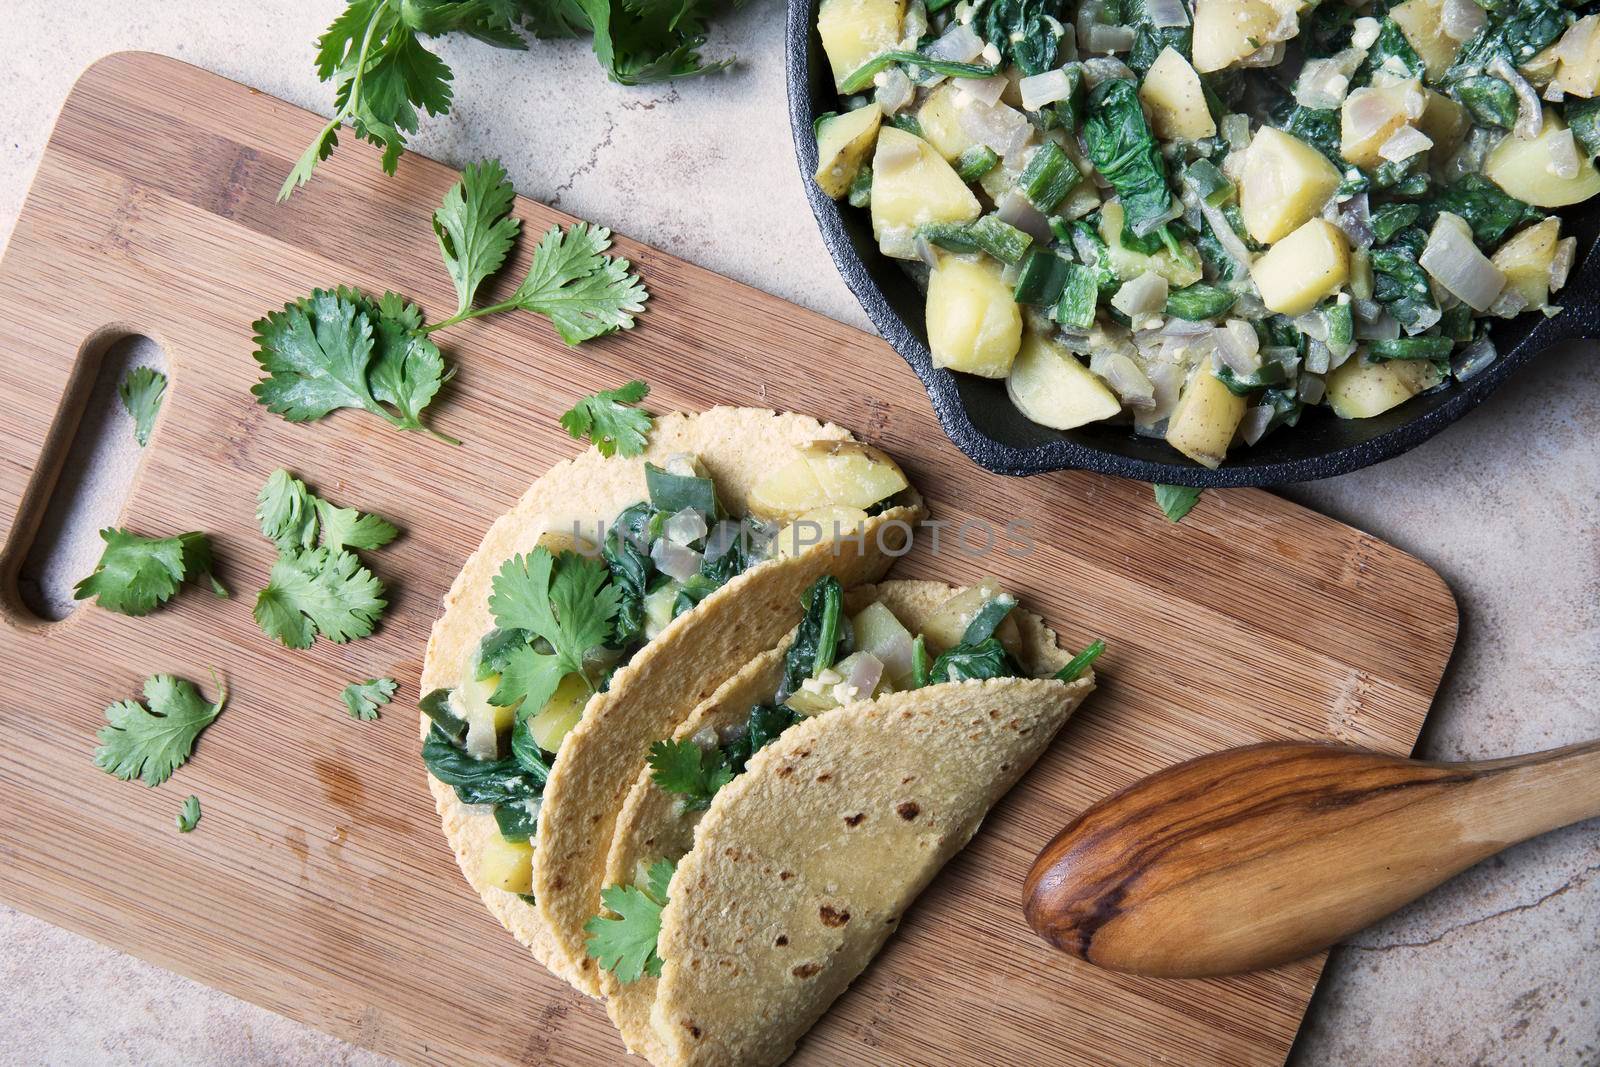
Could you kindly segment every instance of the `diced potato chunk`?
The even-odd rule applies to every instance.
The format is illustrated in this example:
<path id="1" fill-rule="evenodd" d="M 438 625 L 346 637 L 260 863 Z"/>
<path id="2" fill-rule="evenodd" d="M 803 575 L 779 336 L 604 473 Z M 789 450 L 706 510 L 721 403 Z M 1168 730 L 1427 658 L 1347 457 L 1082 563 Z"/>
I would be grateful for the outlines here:
<path id="1" fill-rule="evenodd" d="M 1384 161 L 1378 151 L 1392 135 L 1402 127 L 1420 120 L 1425 110 L 1426 101 L 1419 81 L 1413 79 L 1380 86 L 1370 86 L 1353 90 L 1347 95 L 1341 107 L 1341 156 L 1360 167 L 1375 168 Z"/>
<path id="2" fill-rule="evenodd" d="M 904 7 L 904 0 L 822 0 L 817 17 L 817 28 L 837 87 L 868 60 L 895 47 L 900 38 Z"/>
<path id="3" fill-rule="evenodd" d="M 1444 32 L 1442 16 L 1442 0 L 1406 0 L 1388 10 L 1388 16 L 1399 26 L 1407 40 L 1422 61 L 1429 81 L 1436 81 L 1453 62 L 1462 44 Z"/>
<path id="4" fill-rule="evenodd" d="M 1341 177 L 1337 169 L 1322 153 L 1294 136 L 1271 127 L 1264 126 L 1256 132 L 1247 150 L 1240 186 L 1240 211 L 1251 237 L 1267 245 L 1278 241 L 1321 212 L 1323 205 L 1339 186 Z"/>
<path id="5" fill-rule="evenodd" d="M 1484 163 L 1484 174 L 1507 193 L 1538 207 L 1553 208 L 1579 203 L 1600 192 L 1600 171 L 1581 152 L 1577 176 L 1570 178 L 1559 178 L 1555 172 L 1551 152 L 1551 139 L 1567 127 L 1552 111 L 1545 110 L 1543 130 L 1537 138 L 1526 141 L 1509 132 L 1489 154 Z"/>
<path id="6" fill-rule="evenodd" d="M 545 752 L 558 752 L 562 740 L 577 723 L 591 694 L 590 687 L 582 674 L 574 673 L 564 678 L 544 708 L 530 718 L 527 725 L 532 738 Z"/>
<path id="7" fill-rule="evenodd" d="M 886 236 L 902 235 L 928 223 L 972 221 L 980 214 L 980 203 L 956 172 L 931 144 L 916 136 L 894 127 L 886 126 L 880 129 L 874 158 L 871 215 L 875 235 L 882 245 Z"/>
<path id="8" fill-rule="evenodd" d="M 814 474 L 827 502 L 835 506 L 866 509 L 907 488 L 910 483 L 894 460 L 882 450 L 858 441 L 817 441 L 801 446 L 799 450 Z"/>
<path id="9" fill-rule="evenodd" d="M 1115 416 L 1120 410 L 1120 403 L 1114 393 L 1058 342 L 1030 330 L 1025 332 L 1019 351 L 1007 379 L 1007 392 L 1018 409 L 1031 421 L 1059 430 L 1066 430 Z"/>
<path id="10" fill-rule="evenodd" d="M 851 535 L 867 521 L 868 517 L 864 509 L 827 505 L 802 513 L 778 533 L 775 550 L 780 558 L 801 556 L 815 545 L 828 544 Z"/>
<path id="11" fill-rule="evenodd" d="M 817 130 L 818 166 L 814 178 L 825 194 L 835 199 L 845 196 L 867 155 L 874 147 L 883 112 L 875 102 L 862 107 L 823 121 Z"/>
<path id="12" fill-rule="evenodd" d="M 1163 49 L 1149 69 L 1137 95 L 1148 110 L 1153 131 L 1158 138 L 1198 140 L 1216 135 L 1216 125 L 1207 105 L 1201 83 L 1195 69 L 1183 55 L 1169 45 Z"/>
<path id="13" fill-rule="evenodd" d="M 976 143 L 966 132 L 961 122 L 957 96 L 957 81 L 946 80 L 933 90 L 919 108 L 916 116 L 924 137 L 946 160 L 953 161 Z"/>
<path id="14" fill-rule="evenodd" d="M 1022 318 L 1010 286 L 1003 280 L 1000 263 L 986 257 L 974 259 L 946 255 L 930 275 L 926 298 L 926 322 L 934 366 L 1000 379 L 1008 373 L 1021 344 Z"/>
<path id="15" fill-rule="evenodd" d="M 1516 291 L 1526 302 L 1525 306 L 1531 309 L 1541 307 L 1548 303 L 1551 265 L 1559 238 L 1560 220 L 1555 217 L 1550 217 L 1517 233 L 1503 244 L 1491 257 L 1492 264 L 1505 275 L 1507 291 Z"/>
<path id="16" fill-rule="evenodd" d="M 1593 98 L 1600 89 L 1600 15 L 1590 14 L 1570 26 L 1555 48 L 1560 57 L 1558 69 L 1554 77 L 1554 86 L 1567 94 L 1588 98 Z"/>
<path id="17" fill-rule="evenodd" d="M 1262 0 L 1196 0 L 1193 22 L 1193 67 L 1201 74 L 1224 69 L 1256 51 L 1267 43 L 1282 19 L 1279 11 Z"/>
<path id="18" fill-rule="evenodd" d="M 1171 288 L 1181 288 L 1202 280 L 1199 256 L 1190 242 L 1183 242 L 1180 246 L 1189 258 L 1187 263 L 1174 256 L 1169 249 L 1164 248 L 1153 254 L 1147 255 L 1124 246 L 1122 237 L 1125 216 L 1122 204 L 1110 201 L 1101 208 L 1100 236 L 1108 245 L 1110 265 L 1114 273 L 1123 281 L 1132 280 L 1147 272 L 1153 272 L 1165 278 Z"/>
<path id="19" fill-rule="evenodd" d="M 1340 418 L 1357 419 L 1373 417 L 1393 408 L 1442 380 L 1440 373 L 1431 362 L 1420 360 L 1370 363 L 1363 358 L 1352 358 L 1328 374 L 1326 381 L 1326 397 L 1334 411 Z"/>
<path id="20" fill-rule="evenodd" d="M 937 655 L 960 643 L 967 629 L 982 607 L 990 601 L 1003 594 L 1004 590 L 998 579 L 986 576 L 979 584 L 956 593 L 939 608 L 923 625 L 920 632 L 925 637 L 930 655 Z M 1016 656 L 1021 647 L 1020 634 L 1014 612 L 1004 618 L 993 634 L 1009 652 Z"/>
<path id="21" fill-rule="evenodd" d="M 746 501 L 749 512 L 759 518 L 785 522 L 821 508 L 865 509 L 908 487 L 908 480 L 893 459 L 879 449 L 854 441 L 815 441 L 798 447 L 798 457 L 767 474 L 753 486 Z"/>
<path id="22" fill-rule="evenodd" d="M 463 744 L 469 754 L 478 759 L 493 759 L 497 757 L 501 740 L 507 736 L 512 727 L 516 706 L 501 706 L 490 703 L 490 698 L 498 686 L 501 675 L 492 673 L 481 679 L 477 677 L 475 661 L 458 687 L 455 694 L 459 712 L 469 725 Z"/>
<path id="23" fill-rule="evenodd" d="M 1166 441 L 1180 452 L 1204 466 L 1214 469 L 1220 465 L 1246 411 L 1246 399 L 1232 393 L 1215 375 L 1208 360 L 1191 375 L 1168 422 Z"/>
<path id="24" fill-rule="evenodd" d="M 908 688 L 911 680 L 913 636 L 887 605 L 874 601 L 850 619 L 855 650 L 872 654 L 885 664 L 885 677 L 898 688 Z"/>
<path id="25" fill-rule="evenodd" d="M 1340 229 L 1323 219 L 1317 218 L 1305 223 L 1273 246 L 1252 265 L 1252 274 L 1264 304 L 1273 311 L 1292 316 L 1309 311 L 1324 298 L 1338 291 L 1350 275 L 1350 250 L 1347 237 Z"/>
<path id="26" fill-rule="evenodd" d="M 513 893 L 525 894 L 531 892 L 531 876 L 533 849 L 529 841 L 510 841 L 497 833 L 484 836 L 477 854 L 479 876 L 491 886 Z"/>
<path id="27" fill-rule="evenodd" d="M 1424 89 L 1425 104 L 1423 114 L 1417 123 L 1418 127 L 1433 143 L 1433 159 L 1447 159 L 1455 153 L 1471 129 L 1471 119 L 1465 108 L 1454 100 L 1431 89 Z"/>

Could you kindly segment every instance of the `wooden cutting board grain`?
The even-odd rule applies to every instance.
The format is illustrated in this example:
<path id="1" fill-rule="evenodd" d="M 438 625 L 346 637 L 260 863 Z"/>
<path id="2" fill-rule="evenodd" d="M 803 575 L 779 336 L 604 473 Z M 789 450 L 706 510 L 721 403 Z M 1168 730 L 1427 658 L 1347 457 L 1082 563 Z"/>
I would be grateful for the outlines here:
<path id="1" fill-rule="evenodd" d="M 488 524 L 545 468 L 576 450 L 555 420 L 580 394 L 642 376 L 657 410 L 731 404 L 774 406 L 837 421 L 897 455 L 951 531 L 967 518 L 1029 523 L 1030 556 L 931 554 L 926 538 L 896 573 L 965 582 L 992 571 L 1076 646 L 1105 637 L 1101 689 L 913 910 L 885 952 L 802 1044 L 797 1063 L 1278 1063 L 1287 1054 L 1323 960 L 1226 980 L 1178 982 L 1118 977 L 1049 951 L 1022 923 L 1019 886 L 1032 856 L 1066 820 L 1096 799 L 1178 759 L 1261 739 L 1332 738 L 1401 754 L 1411 749 L 1455 639 L 1453 596 L 1425 565 L 1369 536 L 1259 491 L 1212 492 L 1181 526 L 1166 523 L 1143 486 L 1078 473 L 1011 481 L 974 468 L 944 439 L 912 374 L 882 341 L 625 239 L 618 244 L 645 275 L 654 299 L 637 330 L 569 350 L 534 316 L 501 316 L 455 330 L 448 352 L 461 372 L 436 406 L 437 426 L 466 442 L 458 449 L 354 413 L 292 426 L 252 402 L 251 320 L 315 286 L 342 282 L 407 293 L 436 311 L 453 300 L 427 220 L 454 173 L 411 155 L 391 179 L 352 138 L 286 206 L 273 202 L 282 177 L 321 119 L 170 58 L 113 55 L 85 73 L 65 105 L 0 268 L 0 767 L 0 898 L 41 917 L 359 1043 L 412 1062 L 612 1064 L 623 1054 L 603 1011 L 546 974 L 488 916 L 455 869 L 424 787 L 412 703 L 426 636 L 440 597 Z M 135 332 L 164 345 L 173 383 L 121 523 L 153 536 L 201 528 L 213 536 L 232 600 L 190 589 L 148 619 L 130 619 L 87 606 L 51 625 L 32 618 L 17 600 L 16 578 L 105 346 Z M 370 557 L 393 597 L 382 629 L 368 640 L 291 652 L 262 637 L 249 612 L 272 558 L 253 521 L 253 495 L 275 467 L 289 466 L 340 503 L 377 511 L 401 524 L 405 537 Z M 90 761 L 103 709 L 158 671 L 206 682 L 210 666 L 226 673 L 234 698 L 171 782 L 156 791 L 110 779 Z M 402 683 L 400 699 L 375 723 L 348 720 L 337 697 L 348 681 L 390 673 Z M 199 831 L 180 837 L 171 820 L 186 793 L 203 798 Z M 569 219 L 543 205 L 519 201 L 526 233 Z"/>

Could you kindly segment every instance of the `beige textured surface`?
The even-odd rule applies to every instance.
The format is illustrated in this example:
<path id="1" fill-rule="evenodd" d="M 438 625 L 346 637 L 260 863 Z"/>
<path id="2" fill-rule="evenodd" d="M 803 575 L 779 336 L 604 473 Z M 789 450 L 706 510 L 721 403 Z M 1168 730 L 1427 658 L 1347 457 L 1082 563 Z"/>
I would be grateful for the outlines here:
<path id="1" fill-rule="evenodd" d="M 1455 663 L 1424 737 L 1421 751 L 1438 758 L 1493 756 L 1575 741 L 1597 733 L 1593 699 L 1600 691 L 1600 453 L 1591 434 L 1600 417 L 1600 365 L 1591 346 L 1550 353 L 1444 436 L 1380 468 L 1286 493 L 1406 548 L 1440 569 L 1460 597 L 1464 624 Z M 520 190 L 858 326 L 866 321 L 827 260 L 804 202 L 789 143 L 782 86 L 779 4 L 764 0 L 719 27 L 719 39 L 750 62 L 730 76 L 680 86 L 627 90 L 604 84 L 584 46 L 543 44 L 528 56 L 497 52 L 471 42 L 447 42 L 460 104 L 449 120 L 428 122 L 417 147 L 457 166 L 486 153 L 500 154 Z M 1295 1054 L 1308 1064 L 1444 1063 L 1581 1064 L 1600 1055 L 1600 826 L 1590 823 L 1524 846 L 1462 877 L 1335 954 Z M 0 908 L 0 1063 L 371 1063 L 379 1060 L 293 1023 L 18 913 Z M 112 5 L 66 0 L 7 11 L 7 38 L 16 43 L 0 73 L 0 237 L 8 235 L 56 111 L 79 71 L 108 51 L 140 47 L 176 55 L 326 113 L 330 99 L 310 71 L 312 43 L 338 5 L 178 1 L 157 5 Z M 54 598 L 87 568 L 69 555 L 41 576 Z M 91 526 L 115 515 L 113 489 L 97 487 L 81 496 Z"/>
<path id="2" fill-rule="evenodd" d="M 564 935 L 555 925 L 563 914 L 593 914 L 605 849 L 616 810 L 644 760 L 644 746 L 618 742 L 639 732 L 623 730 L 637 721 L 648 733 L 691 709 L 700 697 L 692 685 L 712 686 L 794 622 L 796 595 L 824 570 L 877 576 L 888 559 L 840 552 L 819 544 L 804 554 L 742 574 L 670 625 L 618 672 L 606 693 L 591 697 L 578 726 L 564 739 L 554 773 L 546 789 L 534 862 L 536 907 L 486 881 L 480 865 L 484 843 L 498 833 L 491 813 L 462 803 L 449 788 L 430 777 L 429 785 L 460 868 L 492 912 L 546 966 L 581 990 L 599 992 L 593 961 L 581 952 L 581 921 Z M 794 447 L 812 441 L 848 438 L 848 431 L 800 415 L 745 408 L 719 408 L 695 417 L 672 413 L 658 420 L 645 453 L 637 459 L 606 459 L 592 448 L 553 468 L 526 491 L 512 510 L 496 521 L 451 586 L 430 636 L 420 690 L 458 686 L 463 665 L 493 623 L 488 604 L 493 579 L 506 559 L 530 551 L 547 531 L 594 530 L 646 496 L 644 465 L 682 452 L 696 455 L 717 485 L 720 498 L 736 512 L 753 485 Z M 887 522 L 915 523 L 920 507 L 893 508 L 874 520 L 874 531 Z M 425 736 L 430 720 L 421 716 Z"/>

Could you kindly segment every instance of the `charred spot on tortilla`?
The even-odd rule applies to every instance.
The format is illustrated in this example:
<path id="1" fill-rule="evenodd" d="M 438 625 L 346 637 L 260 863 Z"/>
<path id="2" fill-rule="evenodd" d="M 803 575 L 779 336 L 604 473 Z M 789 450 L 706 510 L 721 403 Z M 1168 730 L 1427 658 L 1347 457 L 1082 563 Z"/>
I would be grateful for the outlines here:
<path id="1" fill-rule="evenodd" d="M 847 826 L 854 828 L 859 825 L 865 818 L 865 813 L 858 812 L 851 815 L 845 816 L 843 820 Z"/>
<path id="2" fill-rule="evenodd" d="M 849 911 L 836 909 L 828 905 L 822 905 L 819 910 L 819 917 L 823 925 L 834 928 L 838 928 L 847 924 L 850 919 Z"/>
<path id="3" fill-rule="evenodd" d="M 914 802 L 908 801 L 897 805 L 896 810 L 902 819 L 909 821 L 916 819 L 920 812 L 920 808 L 918 804 Z"/>

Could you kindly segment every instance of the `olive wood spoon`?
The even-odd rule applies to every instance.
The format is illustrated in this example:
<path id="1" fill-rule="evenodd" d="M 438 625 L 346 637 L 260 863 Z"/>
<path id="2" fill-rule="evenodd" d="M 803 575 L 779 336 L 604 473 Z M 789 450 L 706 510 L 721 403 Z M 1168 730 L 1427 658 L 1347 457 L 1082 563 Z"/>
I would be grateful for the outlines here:
<path id="1" fill-rule="evenodd" d="M 1600 813 L 1600 740 L 1520 757 L 1465 763 L 1433 763 L 1318 743 L 1270 743 L 1218 752 L 1161 771 L 1090 807 L 1040 852 L 1024 884 L 1025 917 L 1040 937 L 1070 954 L 1114 970 L 1159 977 L 1210 977 L 1270 967 L 1309 955 L 1348 937 L 1479 861 L 1517 842 Z"/>

